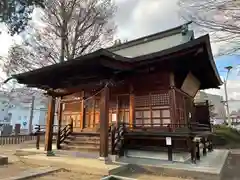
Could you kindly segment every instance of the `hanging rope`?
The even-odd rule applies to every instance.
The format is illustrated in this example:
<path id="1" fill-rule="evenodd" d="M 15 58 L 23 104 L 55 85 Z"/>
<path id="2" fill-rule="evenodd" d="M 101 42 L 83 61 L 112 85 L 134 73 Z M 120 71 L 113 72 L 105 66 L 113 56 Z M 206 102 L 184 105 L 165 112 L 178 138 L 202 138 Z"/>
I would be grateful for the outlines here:
<path id="1" fill-rule="evenodd" d="M 103 88 L 95 93 L 95 94 L 85 99 L 83 99 L 83 103 L 86 105 L 85 103 L 89 100 L 93 98 L 97 95 L 101 93 L 106 87 L 109 87 L 107 86 L 111 83 L 107 82 Z"/>

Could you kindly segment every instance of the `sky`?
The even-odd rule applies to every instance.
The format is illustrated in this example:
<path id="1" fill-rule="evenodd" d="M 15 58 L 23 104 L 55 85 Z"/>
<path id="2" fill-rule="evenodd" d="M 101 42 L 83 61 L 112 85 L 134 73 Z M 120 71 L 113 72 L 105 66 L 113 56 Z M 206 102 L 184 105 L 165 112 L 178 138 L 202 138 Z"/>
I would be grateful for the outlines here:
<path id="1" fill-rule="evenodd" d="M 117 11 L 115 19 L 118 28 L 117 30 L 116 37 L 125 40 L 131 40 L 143 36 L 162 31 L 179 25 L 184 22 L 180 17 L 179 12 L 179 8 L 177 4 L 178 0 L 115 0 L 117 5 Z M 240 65 L 240 57 L 236 56 L 226 56 L 214 58 L 216 63 L 221 77 L 223 78 L 226 76 L 226 72 L 224 69 L 225 66 L 231 65 L 235 67 L 232 71 L 229 77 L 227 85 L 228 89 L 229 98 L 234 99 L 240 99 L 240 76 L 237 75 L 238 70 L 237 66 Z M 10 37 L 7 33 L 3 32 L 0 36 L 0 55 L 7 54 L 8 49 L 14 41 L 19 41 L 18 37 Z M 222 88 L 219 90 L 209 90 L 206 92 L 223 95 L 225 94 Z M 213 53 L 217 52 L 219 47 L 215 44 L 211 44 Z"/>

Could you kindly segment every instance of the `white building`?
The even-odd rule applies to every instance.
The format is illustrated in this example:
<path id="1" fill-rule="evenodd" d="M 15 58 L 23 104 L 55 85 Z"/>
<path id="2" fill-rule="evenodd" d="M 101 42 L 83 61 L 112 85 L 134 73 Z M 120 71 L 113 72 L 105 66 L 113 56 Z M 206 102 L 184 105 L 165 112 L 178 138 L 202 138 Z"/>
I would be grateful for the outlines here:
<path id="1" fill-rule="evenodd" d="M 29 126 L 31 114 L 32 104 L 32 99 L 34 95 L 34 102 L 33 111 L 32 126 L 34 129 L 34 125 L 39 124 L 43 125 L 45 124 L 45 120 L 47 109 L 47 104 L 46 99 L 42 94 L 37 91 L 33 91 L 28 89 L 18 88 L 20 89 L 15 89 L 14 91 L 9 93 L 9 92 L 0 91 L 0 124 L 9 124 L 13 126 L 14 129 L 15 125 L 16 124 L 20 124 L 21 130 L 23 132 L 29 132 Z"/>

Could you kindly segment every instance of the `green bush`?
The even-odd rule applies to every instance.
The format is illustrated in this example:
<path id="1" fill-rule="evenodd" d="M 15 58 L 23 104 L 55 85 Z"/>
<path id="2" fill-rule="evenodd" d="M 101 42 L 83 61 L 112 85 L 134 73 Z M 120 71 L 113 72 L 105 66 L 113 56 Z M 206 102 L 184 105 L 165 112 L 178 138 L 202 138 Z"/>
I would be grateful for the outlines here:
<path id="1" fill-rule="evenodd" d="M 216 144 L 216 145 L 225 144 L 226 146 L 235 147 L 240 146 L 240 132 L 237 130 L 232 128 L 225 125 L 217 125 L 219 126 L 214 126 L 214 133 L 215 137 L 214 137 Z M 221 142 L 223 143 L 220 143 Z"/>

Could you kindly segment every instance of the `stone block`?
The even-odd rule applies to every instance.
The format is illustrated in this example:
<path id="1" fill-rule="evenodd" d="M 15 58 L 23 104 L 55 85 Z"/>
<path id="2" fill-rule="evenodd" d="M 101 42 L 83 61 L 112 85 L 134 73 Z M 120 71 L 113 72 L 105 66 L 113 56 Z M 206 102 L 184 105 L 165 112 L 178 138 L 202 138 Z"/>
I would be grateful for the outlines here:
<path id="1" fill-rule="evenodd" d="M 8 164 L 8 157 L 4 156 L 0 156 L 0 165 L 4 165 Z"/>

